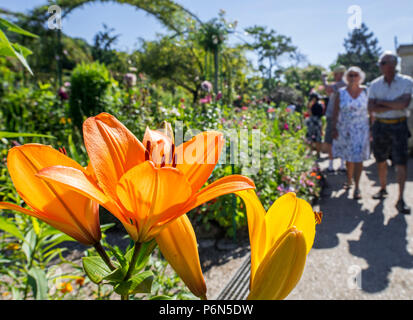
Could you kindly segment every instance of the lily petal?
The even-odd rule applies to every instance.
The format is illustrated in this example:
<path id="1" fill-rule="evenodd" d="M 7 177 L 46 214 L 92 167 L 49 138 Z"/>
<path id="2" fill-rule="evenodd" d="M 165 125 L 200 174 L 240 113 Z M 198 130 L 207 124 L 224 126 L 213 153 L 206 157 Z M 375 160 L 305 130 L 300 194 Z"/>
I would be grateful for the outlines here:
<path id="1" fill-rule="evenodd" d="M 192 189 L 184 175 L 180 171 L 170 167 L 160 168 L 156 168 L 152 161 L 147 161 L 130 170 L 121 178 L 116 188 L 116 193 L 120 202 L 126 210 L 129 218 L 137 222 L 141 239 L 135 239 L 141 242 L 145 242 L 151 240 L 146 238 L 151 227 L 157 224 L 161 225 L 166 220 L 170 220 L 171 217 L 176 218 L 185 213 L 182 209 L 184 205 L 192 195 Z"/>
<path id="2" fill-rule="evenodd" d="M 202 204 L 218 197 L 224 195 L 237 192 L 242 190 L 253 189 L 255 188 L 255 184 L 250 178 L 240 175 L 231 175 L 219 179 L 213 182 L 192 196 L 196 201 L 192 203 L 188 206 L 190 207 L 185 208 L 185 212 L 187 212 L 198 206 Z"/>
<path id="3" fill-rule="evenodd" d="M 197 135 L 190 140 L 182 144 L 176 148 L 176 160 L 177 166 L 175 167 L 185 174 L 192 187 L 193 192 L 197 192 L 205 183 L 207 181 L 219 160 L 224 142 L 223 134 L 219 132 L 211 131 L 203 132 Z"/>
<path id="4" fill-rule="evenodd" d="M 251 251 L 251 262 L 250 285 L 250 289 L 257 270 L 261 262 L 264 258 L 267 251 L 265 245 L 266 238 L 266 234 L 267 230 L 265 224 L 265 217 L 266 213 L 264 208 L 261 202 L 257 196 L 255 190 L 246 190 L 235 193 L 241 197 L 245 204 L 246 208 L 247 217 Z"/>
<path id="5" fill-rule="evenodd" d="M 36 212 L 43 214 L 43 220 L 55 221 L 55 224 L 64 225 L 69 225 L 82 234 L 83 240 L 78 240 L 85 243 L 84 239 L 88 238 L 88 244 L 93 243 L 100 239 L 99 216 L 95 206 L 91 204 L 91 200 L 77 193 L 70 190 L 69 188 L 44 181 L 36 176 L 37 172 L 43 168 L 55 165 L 64 165 L 76 168 L 75 170 L 84 171 L 83 167 L 73 160 L 56 150 L 48 146 L 37 144 L 26 144 L 26 145 L 15 147 L 10 150 L 8 155 L 7 162 L 10 175 L 17 191 L 24 201 Z"/>
<path id="6" fill-rule="evenodd" d="M 267 230 L 267 237 L 266 246 L 268 250 L 274 243 L 289 227 L 296 226 L 298 230 L 302 231 L 306 240 L 308 253 L 312 247 L 315 235 L 315 227 L 316 225 L 313 211 L 311 206 L 304 200 L 296 197 L 295 193 L 290 192 L 282 196 L 276 200 L 268 211 L 265 217 Z"/>
<path id="7" fill-rule="evenodd" d="M 89 118 L 83 123 L 83 130 L 85 145 L 92 165 L 100 186 L 106 194 L 114 199 L 116 198 L 115 186 L 123 174 L 133 167 L 145 161 L 145 148 L 142 144 L 124 125 L 111 115 L 106 113 L 102 113 L 97 116 Z"/>
<path id="8" fill-rule="evenodd" d="M 61 222 L 48 218 L 44 213 L 30 210 L 24 208 L 14 204 L 5 202 L 0 202 L 0 210 L 11 210 L 19 212 L 36 218 L 42 221 L 63 232 L 71 237 L 76 240 L 84 244 L 88 245 L 92 244 L 90 238 L 84 235 L 84 233 L 80 232 L 78 227 L 70 221 Z M 100 228 L 97 232 L 100 235 Z M 96 207 L 95 210 L 98 210 L 98 207 Z"/>
<path id="9" fill-rule="evenodd" d="M 38 172 L 36 176 L 46 181 L 52 182 L 65 187 L 81 195 L 97 202 L 115 215 L 120 221 L 126 221 L 126 218 L 122 214 L 116 204 L 109 199 L 99 188 L 94 180 L 90 177 L 88 173 L 71 167 L 59 166 L 53 166 L 42 169 Z"/>
<path id="10" fill-rule="evenodd" d="M 162 163 L 168 165 L 172 163 L 172 158 L 174 150 L 172 150 L 173 140 L 162 132 L 146 128 L 145 134 L 142 143 L 146 148 L 150 155 L 150 159 L 157 165 L 161 165 Z"/>
<path id="11" fill-rule="evenodd" d="M 252 300 L 275 300 L 284 299 L 296 285 L 301 277 L 304 269 L 306 258 L 306 247 L 304 235 L 294 227 L 287 230 L 278 240 L 267 254 L 257 270 L 252 286 L 252 289 L 247 299 Z"/>
<path id="12" fill-rule="evenodd" d="M 194 295 L 202 298 L 206 298 L 206 285 L 201 268 L 195 233 L 191 223 L 186 215 L 183 215 L 175 220 L 162 230 L 156 238 L 160 250 L 165 258 Z"/>

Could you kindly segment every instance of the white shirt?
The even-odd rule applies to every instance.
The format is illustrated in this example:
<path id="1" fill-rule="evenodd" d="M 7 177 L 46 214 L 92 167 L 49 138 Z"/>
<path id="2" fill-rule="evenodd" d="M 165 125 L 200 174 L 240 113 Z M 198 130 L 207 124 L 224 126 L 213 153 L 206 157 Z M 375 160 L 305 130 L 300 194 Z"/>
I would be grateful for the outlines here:
<path id="1" fill-rule="evenodd" d="M 403 95 L 408 94 L 413 95 L 413 79 L 408 76 L 396 73 L 394 78 L 390 85 L 384 80 L 384 76 L 379 77 L 372 82 L 369 91 L 369 99 L 374 99 L 390 101 L 396 100 L 398 98 Z M 389 119 L 400 118 L 408 116 L 408 111 L 406 107 L 404 110 L 392 110 L 380 113 L 374 113 L 376 118 Z"/>

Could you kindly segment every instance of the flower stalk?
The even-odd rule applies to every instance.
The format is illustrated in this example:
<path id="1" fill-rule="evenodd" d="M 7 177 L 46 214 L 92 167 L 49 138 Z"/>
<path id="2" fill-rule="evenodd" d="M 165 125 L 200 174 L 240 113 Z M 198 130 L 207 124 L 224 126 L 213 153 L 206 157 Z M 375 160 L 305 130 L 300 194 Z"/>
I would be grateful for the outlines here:
<path id="1" fill-rule="evenodd" d="M 113 265 L 109 257 L 106 252 L 102 246 L 100 242 L 96 242 L 93 246 L 100 256 L 104 261 L 109 268 L 113 271 L 116 269 Z"/>
<path id="2" fill-rule="evenodd" d="M 134 250 L 129 266 L 128 270 L 125 276 L 123 281 L 128 281 L 131 276 L 135 268 L 136 263 L 139 255 L 140 250 L 142 246 L 142 243 L 137 241 L 138 242 L 135 242 Z M 129 299 L 128 294 L 124 294 L 126 295 L 121 295 L 121 300 L 127 300 Z"/>

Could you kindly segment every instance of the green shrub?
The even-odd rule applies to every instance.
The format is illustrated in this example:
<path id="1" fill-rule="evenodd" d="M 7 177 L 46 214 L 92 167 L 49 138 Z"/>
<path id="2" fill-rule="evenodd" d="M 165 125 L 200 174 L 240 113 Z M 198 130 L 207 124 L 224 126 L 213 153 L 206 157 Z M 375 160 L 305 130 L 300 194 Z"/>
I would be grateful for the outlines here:
<path id="1" fill-rule="evenodd" d="M 108 70 L 104 65 L 97 62 L 89 64 L 79 64 L 73 71 L 71 78 L 71 90 L 69 102 L 70 108 L 70 114 L 75 126 L 81 129 L 84 116 L 85 117 L 93 116 L 106 110 L 107 94 L 110 83 L 110 76 Z"/>

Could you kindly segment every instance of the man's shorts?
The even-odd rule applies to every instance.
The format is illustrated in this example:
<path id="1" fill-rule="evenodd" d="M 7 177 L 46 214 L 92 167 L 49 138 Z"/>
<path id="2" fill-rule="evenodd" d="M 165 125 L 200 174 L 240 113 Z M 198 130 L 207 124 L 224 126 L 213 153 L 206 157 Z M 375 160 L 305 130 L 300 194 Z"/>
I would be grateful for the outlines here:
<path id="1" fill-rule="evenodd" d="M 332 119 L 331 117 L 327 117 L 326 120 L 326 126 L 324 138 L 324 142 L 330 144 L 334 143 L 333 142 L 332 133 Z"/>
<path id="2" fill-rule="evenodd" d="M 375 156 L 377 162 L 385 162 L 391 155 L 392 163 L 396 165 L 406 165 L 408 160 L 408 139 L 410 135 L 406 121 L 394 124 L 388 124 L 377 121 L 375 121 L 372 128 L 373 143 L 372 143 L 374 158 Z"/>

